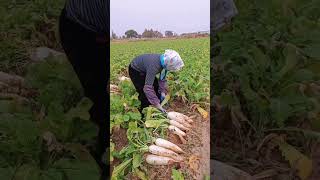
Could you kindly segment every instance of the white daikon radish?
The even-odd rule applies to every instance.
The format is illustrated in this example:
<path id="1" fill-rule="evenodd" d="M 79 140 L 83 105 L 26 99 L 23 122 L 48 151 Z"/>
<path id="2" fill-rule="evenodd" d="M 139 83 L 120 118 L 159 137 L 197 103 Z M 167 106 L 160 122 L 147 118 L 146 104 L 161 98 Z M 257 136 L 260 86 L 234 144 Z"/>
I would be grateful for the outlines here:
<path id="1" fill-rule="evenodd" d="M 173 151 L 156 145 L 150 145 L 149 148 L 149 152 L 155 155 L 163 156 L 172 158 L 173 159 L 177 161 L 182 161 L 183 159 L 184 158 Z"/>
<path id="2" fill-rule="evenodd" d="M 186 144 L 188 142 L 182 137 L 184 136 L 179 135 L 178 136 L 183 144 Z"/>
<path id="3" fill-rule="evenodd" d="M 146 161 L 148 164 L 155 165 L 169 165 L 175 163 L 173 162 L 177 162 L 174 159 L 167 157 L 160 156 L 149 154 L 146 157 Z"/>
<path id="4" fill-rule="evenodd" d="M 185 153 L 180 147 L 173 143 L 167 140 L 159 138 L 157 138 L 155 142 L 156 145 L 161 147 L 169 149 L 178 153 Z"/>
<path id="5" fill-rule="evenodd" d="M 193 127 L 190 125 L 192 124 L 188 124 L 190 123 L 184 119 L 185 118 L 175 116 L 173 113 L 168 113 L 168 117 L 170 120 L 174 120 L 189 128 Z"/>
<path id="6" fill-rule="evenodd" d="M 169 118 L 176 119 L 182 119 L 188 122 L 189 123 L 193 123 L 193 120 L 187 116 L 181 113 L 175 112 L 168 112 L 167 114 Z"/>
<path id="7" fill-rule="evenodd" d="M 183 130 L 189 131 L 190 129 L 186 127 L 178 122 L 174 120 L 170 120 L 169 122 L 171 126 L 172 125 L 175 126 Z"/>
<path id="8" fill-rule="evenodd" d="M 175 134 L 183 136 L 187 136 L 185 135 L 187 134 L 178 128 L 172 125 L 169 125 L 168 129 Z"/>
<path id="9" fill-rule="evenodd" d="M 190 123 L 193 123 L 194 122 L 191 118 L 187 117 L 188 118 L 184 119 Z"/>

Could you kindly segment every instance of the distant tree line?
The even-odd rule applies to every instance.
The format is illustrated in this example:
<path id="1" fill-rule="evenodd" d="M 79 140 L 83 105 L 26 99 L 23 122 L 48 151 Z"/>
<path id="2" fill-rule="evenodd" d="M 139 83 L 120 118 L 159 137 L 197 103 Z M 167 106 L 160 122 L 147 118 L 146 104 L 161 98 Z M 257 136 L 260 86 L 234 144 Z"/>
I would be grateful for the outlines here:
<path id="1" fill-rule="evenodd" d="M 155 38 L 172 37 L 176 37 L 180 36 L 178 34 L 174 32 L 169 30 L 165 31 L 165 33 L 164 35 L 160 32 L 151 28 L 152 29 L 145 29 L 143 33 L 141 34 L 137 33 L 135 30 L 131 29 L 127 30 L 123 36 L 117 36 L 112 30 L 111 39 L 124 39 L 141 38 Z M 198 33 L 184 33 L 183 32 L 183 36 L 184 38 L 186 34 L 188 35 L 189 34 L 195 36 L 193 35 Z M 208 35 L 210 34 L 208 33 L 207 33 Z"/>

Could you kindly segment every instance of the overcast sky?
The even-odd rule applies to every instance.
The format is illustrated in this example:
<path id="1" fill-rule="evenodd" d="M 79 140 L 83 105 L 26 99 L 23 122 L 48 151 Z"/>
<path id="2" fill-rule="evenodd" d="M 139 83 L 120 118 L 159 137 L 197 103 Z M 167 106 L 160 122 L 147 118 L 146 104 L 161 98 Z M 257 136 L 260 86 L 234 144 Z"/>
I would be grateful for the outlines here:
<path id="1" fill-rule="evenodd" d="M 145 28 L 150 29 L 157 30 L 164 34 L 165 30 L 171 30 L 179 34 L 186 32 L 206 31 L 210 31 L 210 0 L 110 0 L 111 18 L 111 31 L 114 31 L 118 35 L 124 35 L 125 31 L 131 29 L 136 30 L 140 35 L 144 30 Z"/>

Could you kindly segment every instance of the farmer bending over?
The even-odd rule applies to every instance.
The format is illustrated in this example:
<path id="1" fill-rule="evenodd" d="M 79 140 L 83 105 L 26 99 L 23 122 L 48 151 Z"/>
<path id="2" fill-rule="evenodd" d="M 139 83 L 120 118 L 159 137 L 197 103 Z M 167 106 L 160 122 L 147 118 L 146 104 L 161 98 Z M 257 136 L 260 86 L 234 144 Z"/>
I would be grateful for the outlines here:
<path id="1" fill-rule="evenodd" d="M 109 35 L 109 4 L 107 1 L 95 0 L 67 0 L 61 13 L 59 26 L 61 43 L 67 57 L 78 77 L 84 90 L 84 95 L 92 100 L 93 104 L 92 108 L 90 110 L 90 116 L 92 121 L 97 124 L 98 127 L 96 147 L 90 150 L 91 153 L 96 160 L 102 171 L 101 178 L 103 180 L 107 179 L 107 164 L 102 162 L 102 154 L 106 151 L 108 138 L 107 133 L 109 132 L 107 120 L 108 106 L 109 96 L 106 92 L 107 85 L 109 77 L 109 43 L 108 39 Z"/>
<path id="2" fill-rule="evenodd" d="M 166 113 L 166 111 L 160 104 L 164 99 L 168 91 L 166 79 L 167 72 L 170 71 L 175 72 L 180 70 L 184 65 L 184 64 L 180 56 L 176 51 L 172 50 L 166 50 L 164 54 L 147 54 L 141 55 L 133 59 L 129 66 L 129 74 L 137 92 L 139 93 L 139 98 L 141 105 L 139 110 L 142 115 L 142 110 L 150 105 L 152 105 L 161 111 L 161 112 Z M 160 73 L 159 79 L 155 76 Z"/>

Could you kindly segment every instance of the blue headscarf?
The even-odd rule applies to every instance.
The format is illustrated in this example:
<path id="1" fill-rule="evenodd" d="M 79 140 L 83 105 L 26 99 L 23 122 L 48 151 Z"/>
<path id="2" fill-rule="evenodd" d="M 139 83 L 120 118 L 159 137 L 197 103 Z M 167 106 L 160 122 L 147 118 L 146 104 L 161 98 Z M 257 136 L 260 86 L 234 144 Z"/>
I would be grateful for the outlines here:
<path id="1" fill-rule="evenodd" d="M 160 62 L 163 69 L 162 70 L 160 74 L 160 80 L 164 80 L 166 77 L 168 71 L 167 71 L 165 63 L 164 55 L 161 55 L 160 58 Z"/>

